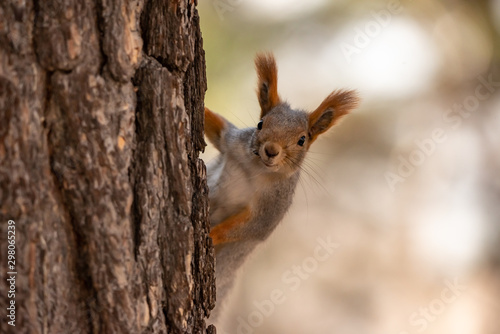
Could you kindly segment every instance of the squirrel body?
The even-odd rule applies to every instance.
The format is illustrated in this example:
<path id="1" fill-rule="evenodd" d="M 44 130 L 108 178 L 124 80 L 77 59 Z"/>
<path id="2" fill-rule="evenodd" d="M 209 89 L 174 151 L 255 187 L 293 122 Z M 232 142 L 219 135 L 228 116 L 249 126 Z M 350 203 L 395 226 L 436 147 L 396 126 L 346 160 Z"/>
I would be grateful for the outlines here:
<path id="1" fill-rule="evenodd" d="M 326 131 L 358 104 L 358 99 L 354 91 L 334 91 L 311 113 L 291 108 L 289 104 L 282 101 L 277 92 L 277 69 L 273 54 L 257 54 L 255 61 L 258 77 L 258 86 L 257 93 L 261 110 L 259 123 L 253 128 L 239 129 L 221 116 L 205 108 L 205 134 L 220 153 L 207 167 L 210 207 L 211 235 L 216 253 L 216 276 L 217 294 L 216 299 L 219 304 L 224 300 L 232 285 L 238 269 L 256 246 L 267 239 L 283 218 L 292 202 L 295 189 L 299 179 L 303 161 L 310 146 L 320 134 Z"/>

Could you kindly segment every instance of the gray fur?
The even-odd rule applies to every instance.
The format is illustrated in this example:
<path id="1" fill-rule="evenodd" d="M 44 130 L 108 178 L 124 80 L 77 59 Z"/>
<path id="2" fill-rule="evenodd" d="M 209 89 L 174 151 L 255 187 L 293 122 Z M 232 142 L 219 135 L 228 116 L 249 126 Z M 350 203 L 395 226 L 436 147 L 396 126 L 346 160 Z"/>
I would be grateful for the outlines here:
<path id="1" fill-rule="evenodd" d="M 254 248 L 268 237 L 280 222 L 290 206 L 307 150 L 320 134 L 326 131 L 357 105 L 359 99 L 355 91 L 340 90 L 332 92 L 310 115 L 304 111 L 291 109 L 289 105 L 281 100 L 277 94 L 277 67 L 272 54 L 258 54 L 255 61 L 259 80 L 258 85 L 258 93 L 262 119 L 258 124 L 258 128 L 238 129 L 228 121 L 205 108 L 207 136 L 220 152 L 220 156 L 208 165 L 208 180 L 210 205 L 211 235 L 216 243 L 216 261 L 217 305 L 210 319 L 215 319 L 220 311 L 220 307 L 233 284 L 237 271 Z"/>
<path id="2" fill-rule="evenodd" d="M 225 244 L 217 248 L 216 257 L 217 303 L 218 307 L 222 303 L 233 284 L 237 271 L 254 248 L 268 237 L 280 222 L 292 203 L 293 196 L 300 174 L 300 167 L 306 152 L 306 148 L 299 147 L 292 150 L 294 162 L 290 168 L 285 168 L 275 171 L 268 168 L 254 152 L 260 146 L 259 131 L 264 139 L 271 137 L 275 140 L 285 141 L 290 136 L 290 132 L 305 132 L 307 128 L 307 113 L 300 111 L 293 111 L 286 105 L 281 105 L 269 114 L 265 129 L 260 131 L 255 128 L 238 129 L 229 122 L 221 134 L 220 145 L 221 154 L 213 161 L 208 164 L 208 180 L 209 190 L 211 227 L 216 226 L 225 219 L 239 212 L 247 206 L 251 207 L 252 219 L 244 225 L 240 232 L 245 236 L 241 241 Z M 296 139 L 292 136 L 292 144 L 296 146 Z"/>

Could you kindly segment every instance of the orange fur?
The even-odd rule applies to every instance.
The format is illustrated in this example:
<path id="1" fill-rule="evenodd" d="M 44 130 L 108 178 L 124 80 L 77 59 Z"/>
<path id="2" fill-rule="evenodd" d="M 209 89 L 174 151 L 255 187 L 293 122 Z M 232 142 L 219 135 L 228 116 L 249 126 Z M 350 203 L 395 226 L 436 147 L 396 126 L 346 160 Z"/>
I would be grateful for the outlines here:
<path id="1" fill-rule="evenodd" d="M 220 139 L 222 130 L 225 128 L 225 121 L 222 117 L 211 111 L 205 107 L 204 111 L 205 115 L 205 125 L 204 127 L 206 136 L 215 147 L 220 150 Z"/>
<path id="2" fill-rule="evenodd" d="M 221 303 L 230 290 L 238 268 L 243 264 L 245 259 L 259 243 L 268 238 L 278 225 L 290 207 L 309 146 L 317 137 L 330 128 L 342 117 L 357 105 L 358 99 L 354 91 L 334 91 L 311 113 L 298 109 L 292 109 L 288 103 L 283 103 L 278 94 L 277 81 L 277 66 L 272 54 L 261 53 L 256 56 L 255 61 L 258 78 L 258 86 L 257 93 L 261 111 L 260 115 L 262 122 L 251 128 L 239 129 L 224 118 L 205 109 L 205 130 L 208 138 L 222 153 L 207 166 L 207 183 L 209 187 L 211 229 L 210 236 L 216 252 L 217 302 Z"/>
<path id="3" fill-rule="evenodd" d="M 316 110 L 309 114 L 309 126 L 310 138 L 309 145 L 313 143 L 321 133 L 325 132 L 335 124 L 336 124 L 341 117 L 347 114 L 358 105 L 359 99 L 356 92 L 352 90 L 339 90 L 333 92 L 326 98 L 324 100 Z M 329 111 L 333 112 L 333 117 L 323 120 L 325 113 Z M 325 124 L 318 124 L 323 123 Z"/>
<path id="4" fill-rule="evenodd" d="M 239 238 L 232 232 L 242 226 L 249 221 L 251 217 L 251 213 L 249 208 L 245 207 L 243 210 L 236 214 L 231 216 L 220 223 L 211 230 L 210 235 L 213 241 L 214 246 L 239 240 Z"/>
<path id="5" fill-rule="evenodd" d="M 277 66 L 273 55 L 269 53 L 259 53 L 255 58 L 255 64 L 258 76 L 258 85 L 257 92 L 261 109 L 261 118 L 270 110 L 281 102 L 281 100 L 278 94 L 277 85 Z"/>

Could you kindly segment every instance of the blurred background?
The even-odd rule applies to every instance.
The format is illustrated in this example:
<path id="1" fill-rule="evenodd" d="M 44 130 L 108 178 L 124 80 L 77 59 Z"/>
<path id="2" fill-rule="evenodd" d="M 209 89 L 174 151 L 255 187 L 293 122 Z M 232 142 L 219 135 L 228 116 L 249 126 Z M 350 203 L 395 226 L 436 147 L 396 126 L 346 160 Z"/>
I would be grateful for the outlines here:
<path id="1" fill-rule="evenodd" d="M 334 88 L 357 88 L 362 98 L 362 106 L 311 147 L 292 208 L 273 236 L 253 254 L 242 270 L 231 300 L 226 306 L 226 317 L 218 323 L 218 333 L 301 334 L 414 334 L 499 334 L 500 328 L 500 1 L 420 0 L 358 1 L 336 0 L 200 0 L 199 8 L 207 63 L 208 87 L 205 104 L 240 127 L 256 126 L 259 114 L 253 58 L 257 51 L 273 51 L 279 70 L 278 90 L 293 107 L 314 110 Z M 203 157 L 208 162 L 217 153 L 209 147 Z"/>

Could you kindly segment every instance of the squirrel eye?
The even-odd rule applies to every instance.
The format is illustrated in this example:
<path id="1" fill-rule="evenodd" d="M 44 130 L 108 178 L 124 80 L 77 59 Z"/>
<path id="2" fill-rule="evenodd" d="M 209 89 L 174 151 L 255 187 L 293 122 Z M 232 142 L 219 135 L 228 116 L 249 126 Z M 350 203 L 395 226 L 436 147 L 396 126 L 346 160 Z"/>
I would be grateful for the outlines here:
<path id="1" fill-rule="evenodd" d="M 303 146 L 305 142 L 305 138 L 306 140 L 305 136 L 302 136 L 299 140 L 297 144 L 300 146 Z"/>
<path id="2" fill-rule="evenodd" d="M 263 121 L 264 120 L 260 120 L 257 126 L 257 127 L 260 131 L 262 129 Z"/>

